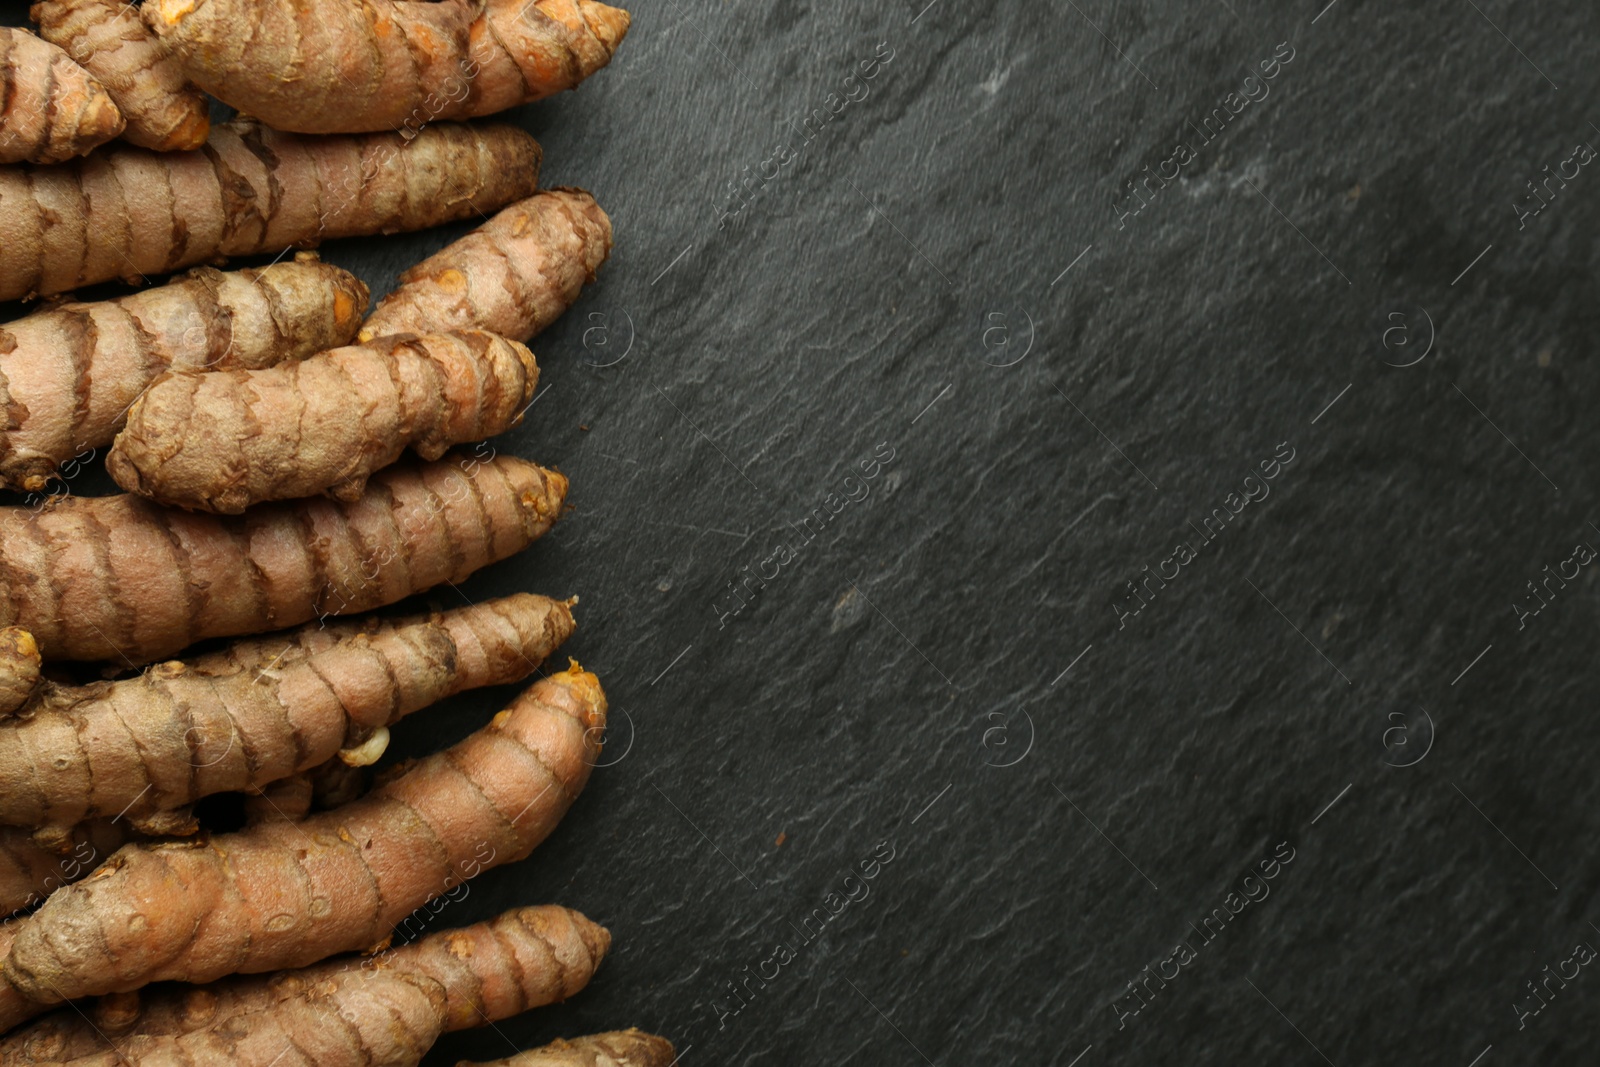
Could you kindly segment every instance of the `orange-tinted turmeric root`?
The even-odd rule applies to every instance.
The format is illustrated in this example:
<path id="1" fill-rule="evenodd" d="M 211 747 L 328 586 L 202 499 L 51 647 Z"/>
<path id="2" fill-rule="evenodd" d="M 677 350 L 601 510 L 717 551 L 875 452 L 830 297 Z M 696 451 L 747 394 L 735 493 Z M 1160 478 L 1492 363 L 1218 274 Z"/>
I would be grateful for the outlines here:
<path id="1" fill-rule="evenodd" d="M 609 949 L 610 934 L 577 912 L 555 906 L 517 908 L 485 923 L 425 936 L 414 942 L 362 960 L 343 957 L 302 969 L 265 976 L 231 978 L 200 987 L 168 982 L 58 1010 L 0 1039 L 0 1067 L 26 1067 L 109 1051 L 135 1036 L 175 1037 L 212 1027 L 231 1017 L 268 1010 L 286 1001 L 306 998 L 347 972 L 399 975 L 436 981 L 444 992 L 442 1027 L 447 1032 L 490 1025 L 534 1008 L 562 1001 L 584 989 Z"/>
<path id="2" fill-rule="evenodd" d="M 607 705 L 597 678 L 574 665 L 570 670 L 538 682 L 483 729 L 343 809 L 290 825 L 275 822 L 202 842 L 126 846 L 87 880 L 57 891 L 34 915 L 16 922 L 0 990 L 0 1026 L 10 1027 L 63 1000 L 130 990 L 158 980 L 205 982 L 233 973 L 256 973 L 309 964 L 336 953 L 383 947 L 415 909 L 489 867 L 522 859 L 551 832 L 586 783 L 599 752 Z"/>
<path id="3" fill-rule="evenodd" d="M 40 492 L 66 461 L 111 444 L 132 403 L 165 370 L 260 368 L 302 358 L 349 342 L 368 306 L 368 288 L 349 273 L 302 252 L 294 261 L 227 273 L 204 267 L 164 286 L 104 302 L 62 304 L 0 327 L 0 480 L 19 491 Z"/>
<path id="4" fill-rule="evenodd" d="M 0 26 L 0 164 L 20 163 L 55 164 L 84 154 L 121 134 L 125 119 L 104 85 L 60 48 L 22 29 Z"/>
<path id="5" fill-rule="evenodd" d="M 590 0 L 443 0 L 437 4 L 387 0 L 315 5 L 285 0 L 150 0 L 143 8 L 144 17 L 192 81 L 221 100 L 279 129 L 315 134 L 403 129 L 409 136 L 432 122 L 484 116 L 572 88 L 608 63 L 629 27 L 628 13 Z"/>
<path id="6" fill-rule="evenodd" d="M 485 225 L 402 274 L 398 288 L 381 301 L 359 335 L 365 340 L 392 334 L 480 328 L 525 342 L 547 327 L 574 303 L 612 250 L 612 228 L 609 218 L 589 193 L 578 189 L 562 188 L 544 191 L 503 210 Z"/>
<path id="7" fill-rule="evenodd" d="M 136 1035 L 116 1043 L 115 1048 L 57 1063 L 57 1067 L 359 1067 L 415 1067 L 439 1037 L 444 991 L 431 979 L 403 974 L 350 971 L 319 984 L 306 997 L 287 999 L 262 1010 L 231 1016 L 217 1024 L 175 1036 Z"/>
<path id="8" fill-rule="evenodd" d="M 83 160 L 48 168 L 0 168 L 0 301 L 57 293 L 116 278 L 131 282 L 228 257 L 309 247 L 339 237 L 417 230 L 497 210 L 536 191 L 541 149 L 529 134 L 512 126 L 433 123 L 412 139 L 393 132 L 345 137 L 299 137 L 243 120 L 215 127 L 202 151 L 158 153 L 130 146 L 110 146 Z"/>
<path id="9" fill-rule="evenodd" d="M 132 826 L 125 820 L 100 819 L 53 835 L 50 840 L 43 840 L 31 830 L 15 827 L 0 827 L 0 920 L 43 902 L 53 891 L 88 874 L 133 836 Z"/>
<path id="10" fill-rule="evenodd" d="M 458 1067 L 671 1067 L 676 1058 L 675 1049 L 667 1039 L 634 1029 L 558 1041 L 511 1057 L 482 1064 L 461 1063 Z"/>
<path id="11" fill-rule="evenodd" d="M 35 713 L 0 726 L 0 825 L 65 829 L 95 817 L 123 818 L 146 832 L 180 834 L 186 830 L 171 815 L 212 794 L 261 790 L 359 748 L 373 759 L 382 752 L 390 724 L 467 689 L 521 681 L 569 636 L 575 627 L 569 604 L 525 593 L 428 617 L 402 620 L 365 632 L 351 632 L 312 653 L 290 657 L 291 639 L 281 641 L 282 662 L 267 661 L 259 667 L 209 669 L 176 662 L 161 665 L 134 679 L 76 687 L 50 686 Z M 302 805 L 294 784 L 281 799 L 261 799 L 262 817 L 310 810 L 312 781 L 304 780 Z"/>
<path id="12" fill-rule="evenodd" d="M 549 529 L 562 509 L 568 483 L 562 475 L 505 455 L 486 462 L 454 454 L 432 464 L 406 465 L 379 472 L 360 499 L 349 504 L 320 499 L 258 507 L 235 519 L 170 511 L 135 497 L 69 498 L 40 509 L 0 508 L 0 626 L 22 626 L 32 633 L 45 660 L 112 660 L 134 666 L 169 657 L 199 641 L 297 626 L 312 619 L 368 611 L 446 582 L 458 582 L 483 567 L 521 551 Z"/>
<path id="13" fill-rule="evenodd" d="M 169 506 L 234 515 L 257 503 L 326 494 L 347 501 L 359 498 L 371 474 L 397 461 L 407 448 L 432 461 L 454 445 L 494 436 L 515 426 L 535 394 L 539 368 L 526 346 L 481 330 L 447 334 L 403 335 L 332 351 L 280 368 L 183 374 L 161 378 L 134 404 L 106 466 L 121 487 Z"/>
<path id="14" fill-rule="evenodd" d="M 189 84 L 180 66 L 169 56 L 128 0 L 43 0 L 34 4 L 30 12 L 44 39 L 62 48 L 104 85 L 128 123 L 121 137 L 134 144 L 159 151 L 195 150 L 205 143 L 209 129 L 209 104 L 204 93 Z"/>

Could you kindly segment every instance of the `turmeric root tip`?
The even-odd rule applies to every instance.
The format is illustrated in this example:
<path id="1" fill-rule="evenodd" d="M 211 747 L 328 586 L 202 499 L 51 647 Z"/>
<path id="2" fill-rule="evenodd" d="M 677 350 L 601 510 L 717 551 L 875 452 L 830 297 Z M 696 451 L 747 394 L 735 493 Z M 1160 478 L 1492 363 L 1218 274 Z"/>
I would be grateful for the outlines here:
<path id="1" fill-rule="evenodd" d="M 397 289 L 382 300 L 359 334 L 363 340 L 399 333 L 424 333 L 441 330 L 486 329 L 524 343 L 549 326 L 577 300 L 585 284 L 591 283 L 612 249 L 612 223 L 590 194 L 578 189 L 562 188 L 544 191 L 503 210 L 482 227 L 405 272 Z"/>
<path id="2" fill-rule="evenodd" d="M 0 26 L 0 164 L 21 163 L 53 164 L 81 156 L 123 132 L 125 119 L 104 85 L 65 51 L 23 29 Z"/>

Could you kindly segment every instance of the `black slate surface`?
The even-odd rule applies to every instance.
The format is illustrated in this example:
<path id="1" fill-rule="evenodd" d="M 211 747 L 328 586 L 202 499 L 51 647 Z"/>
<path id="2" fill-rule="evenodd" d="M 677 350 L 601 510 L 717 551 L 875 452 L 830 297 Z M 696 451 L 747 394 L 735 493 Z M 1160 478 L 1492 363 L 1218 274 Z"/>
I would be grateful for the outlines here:
<path id="1" fill-rule="evenodd" d="M 1485 0 L 1293 2 L 734 4 L 651 0 L 612 66 L 576 93 L 516 114 L 547 146 L 546 183 L 588 186 L 615 219 L 617 251 L 579 307 L 535 343 L 548 385 L 525 426 L 493 447 L 557 465 L 572 477 L 575 511 L 535 548 L 462 587 L 474 599 L 516 589 L 582 595 L 581 632 L 568 648 L 608 684 L 615 725 L 605 767 L 556 835 L 527 862 L 483 876 L 433 926 L 465 924 L 519 903 L 565 902 L 611 927 L 616 947 L 593 986 L 568 1004 L 443 1041 L 430 1064 L 500 1056 L 563 1035 L 636 1024 L 674 1038 L 686 1063 L 792 1064 L 1593 1064 L 1600 977 L 1574 946 L 1600 946 L 1595 818 L 1597 566 L 1579 561 L 1600 545 L 1594 396 L 1599 170 L 1575 146 L 1599 144 L 1593 5 Z M 326 247 L 378 291 L 465 228 Z M 423 754 L 475 729 L 511 694 L 480 693 L 405 722 L 395 755 Z M 1231 102 L 1240 111 L 1209 141 L 1194 127 Z M 1540 213 L 1527 182 L 1563 169 Z"/>

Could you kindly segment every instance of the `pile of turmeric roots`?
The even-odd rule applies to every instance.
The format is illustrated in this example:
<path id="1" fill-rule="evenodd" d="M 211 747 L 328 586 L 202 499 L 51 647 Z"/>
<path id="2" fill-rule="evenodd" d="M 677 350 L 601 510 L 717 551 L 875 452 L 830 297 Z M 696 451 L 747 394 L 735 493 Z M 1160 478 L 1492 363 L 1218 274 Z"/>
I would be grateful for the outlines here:
<path id="1" fill-rule="evenodd" d="M 607 930 L 563 906 L 523 907 L 474 926 L 416 936 L 439 901 L 482 871 L 527 857 L 580 795 L 599 756 L 608 705 L 598 678 L 580 667 L 540 670 L 574 629 L 576 602 L 525 593 L 414 616 L 363 616 L 523 551 L 563 515 L 569 483 L 553 468 L 457 449 L 517 426 L 535 397 L 540 369 L 526 343 L 574 303 L 611 251 L 611 221 L 586 191 L 538 188 L 541 147 L 518 127 L 464 122 L 573 88 L 608 63 L 630 25 L 627 12 L 588 0 L 43 0 L 31 8 L 39 33 L 0 28 L 0 302 L 44 297 L 40 310 L 0 327 L 0 485 L 32 496 L 0 511 L 0 916 L 0 1065 L 416 1065 L 442 1033 L 491 1023 L 582 990 L 611 945 Z M 332 238 L 413 230 L 482 216 L 484 225 L 411 269 L 374 309 L 362 281 L 305 250 Z M 446 751 L 371 774 L 396 722 L 466 690 L 538 679 L 491 722 Z M 559 1042 L 501 1062 L 519 1067 L 666 1067 L 675 1057 L 668 1041 L 632 1029 Z M 86 499 L 60 487 L 89 450 L 107 450 L 106 469 L 126 494 Z M 242 828 L 216 833 L 196 810 L 233 797 Z M 114 279 L 141 286 L 130 295 L 83 303 L 64 294 Z M 249 117 L 212 126 L 209 95 Z M 227 257 L 278 256 L 269 266 L 223 271 Z"/>

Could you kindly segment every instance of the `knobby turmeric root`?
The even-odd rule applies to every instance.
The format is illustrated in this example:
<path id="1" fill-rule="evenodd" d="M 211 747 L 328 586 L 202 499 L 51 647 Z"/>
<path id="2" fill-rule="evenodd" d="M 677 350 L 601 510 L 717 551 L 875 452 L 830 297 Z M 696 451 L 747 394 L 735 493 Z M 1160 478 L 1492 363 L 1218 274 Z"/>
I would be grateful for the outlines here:
<path id="1" fill-rule="evenodd" d="M 342 269 L 318 262 L 314 253 L 301 253 L 294 261 L 226 274 L 206 267 L 164 286 L 105 302 L 64 304 L 0 327 L 0 480 L 14 489 L 41 492 L 63 463 L 111 443 L 133 402 L 164 370 L 258 368 L 299 359 L 349 342 L 367 308 L 368 287 Z"/>
<path id="2" fill-rule="evenodd" d="M 0 163 L 55 164 L 84 154 L 122 133 L 125 119 L 104 85 L 60 48 L 22 29 L 0 26 Z"/>
<path id="3" fill-rule="evenodd" d="M 268 976 L 227 979 L 207 986 L 158 985 L 58 1010 L 0 1039 L 0 1067 L 30 1067 L 92 1055 L 122 1046 L 132 1037 L 175 1037 L 210 1028 L 232 1017 L 271 1010 L 287 1001 L 305 999 L 348 974 L 382 974 L 435 981 L 444 991 L 441 1022 L 445 1032 L 490 1025 L 531 1009 L 565 1000 L 585 988 L 609 949 L 611 935 L 579 913 L 555 905 L 515 909 L 488 922 L 432 935 L 365 960 L 337 959 L 309 967 Z"/>
<path id="4" fill-rule="evenodd" d="M 560 188 L 541 192 L 500 212 L 487 224 L 402 274 L 399 287 L 382 300 L 360 333 L 363 341 L 387 335 L 481 328 L 525 342 L 548 326 L 577 300 L 584 284 L 591 283 L 612 249 L 611 220 L 587 191 L 571 188 Z"/>
<path id="5" fill-rule="evenodd" d="M 56 293 L 117 278 L 130 282 L 227 257 L 308 247 L 339 237 L 416 230 L 493 211 L 535 192 L 542 151 L 530 135 L 515 127 L 433 124 L 411 140 L 396 133 L 346 137 L 295 137 L 247 121 L 214 127 L 203 151 L 160 153 L 120 145 L 82 160 L 50 169 L 0 167 L 0 301 Z"/>
<path id="6" fill-rule="evenodd" d="M 0 718 L 10 715 L 28 703 L 39 684 L 42 661 L 37 644 L 29 632 L 20 628 L 10 627 L 0 631 Z"/>
<path id="7" fill-rule="evenodd" d="M 671 1067 L 676 1058 L 675 1049 L 667 1039 L 634 1029 L 559 1041 L 511 1057 L 477 1065 L 462 1062 L 458 1067 Z"/>
<path id="8" fill-rule="evenodd" d="M 135 403 L 107 461 L 107 470 L 122 488 L 166 505 L 236 515 L 254 504 L 326 493 L 344 502 L 358 499 L 372 473 L 397 461 L 408 446 L 428 461 L 438 459 L 450 446 L 496 435 L 516 426 L 535 393 L 539 372 L 532 353 L 523 345 L 480 330 L 451 334 L 402 335 L 330 352 L 276 369 L 183 374 L 162 378 Z"/>
<path id="9" fill-rule="evenodd" d="M 431 979 L 405 974 L 347 972 L 322 983 L 306 997 L 285 1000 L 264 1010 L 232 1016 L 213 1026 L 175 1036 L 136 1035 L 103 1051 L 57 1063 L 57 1067 L 197 1067 L 213 1065 L 236 1067 L 415 1067 L 440 1035 L 444 991 Z"/>
<path id="10" fill-rule="evenodd" d="M 23 626 L 33 634 L 45 660 L 111 660 L 134 666 L 166 658 L 201 640 L 287 628 L 321 617 L 369 611 L 446 582 L 454 583 L 525 548 L 549 529 L 561 511 L 567 488 L 566 477 L 511 456 L 484 462 L 452 455 L 432 464 L 391 468 L 376 475 L 364 496 L 349 505 L 323 499 L 262 506 L 239 518 L 226 518 L 169 511 L 135 497 L 69 498 L 41 509 L 0 508 L 0 626 Z"/>
<path id="11" fill-rule="evenodd" d="M 374 963 L 380 969 L 425 975 L 440 983 L 447 993 L 445 1032 L 484 1027 L 538 1007 L 567 1000 L 586 987 L 610 948 L 611 934 L 576 911 L 554 905 L 517 908 L 486 922 L 425 937 L 381 954 Z M 323 967 L 340 966 L 337 960 Z"/>
<path id="12" fill-rule="evenodd" d="M 77 687 L 49 687 L 29 716 L 0 725 L 0 825 L 65 829 L 95 817 L 122 817 L 142 832 L 179 835 L 194 832 L 187 809 L 205 795 L 258 790 L 324 763 L 344 750 L 345 759 L 373 763 L 386 746 L 390 724 L 467 689 L 519 682 L 571 634 L 575 626 L 569 604 L 523 593 L 510 597 L 351 634 L 323 649 L 291 658 L 286 662 L 218 672 L 174 662 L 155 667 L 136 679 Z M 302 813 L 310 807 L 312 782 L 305 780 Z M 270 797 L 262 814 L 273 813 Z"/>
<path id="13" fill-rule="evenodd" d="M 32 5 L 31 15 L 44 39 L 60 47 L 104 84 L 128 124 L 121 136 L 135 145 L 160 151 L 188 151 L 204 145 L 210 126 L 208 101 L 203 93 L 189 84 L 180 66 L 169 56 L 128 0 L 43 0 Z"/>
<path id="14" fill-rule="evenodd" d="M 405 129 L 412 134 L 431 121 L 484 116 L 572 88 L 608 63 L 630 25 L 627 12 L 588 0 L 449 0 L 427 4 L 390 0 L 314 5 L 285 0 L 152 0 L 144 5 L 144 18 L 194 82 L 223 101 L 279 129 L 308 133 L 339 133 Z"/>
<path id="15" fill-rule="evenodd" d="M 34 914 L 15 923 L 0 990 L 0 1029 L 8 1028 L 63 1000 L 130 990 L 158 980 L 205 982 L 233 973 L 257 973 L 312 963 L 339 952 L 384 947 L 406 915 L 489 867 L 522 859 L 550 833 L 585 785 L 600 750 L 607 703 L 597 678 L 573 664 L 572 669 L 537 683 L 483 729 L 345 808 L 295 824 L 273 823 L 202 842 L 126 846 L 87 880 L 59 890 Z"/>

